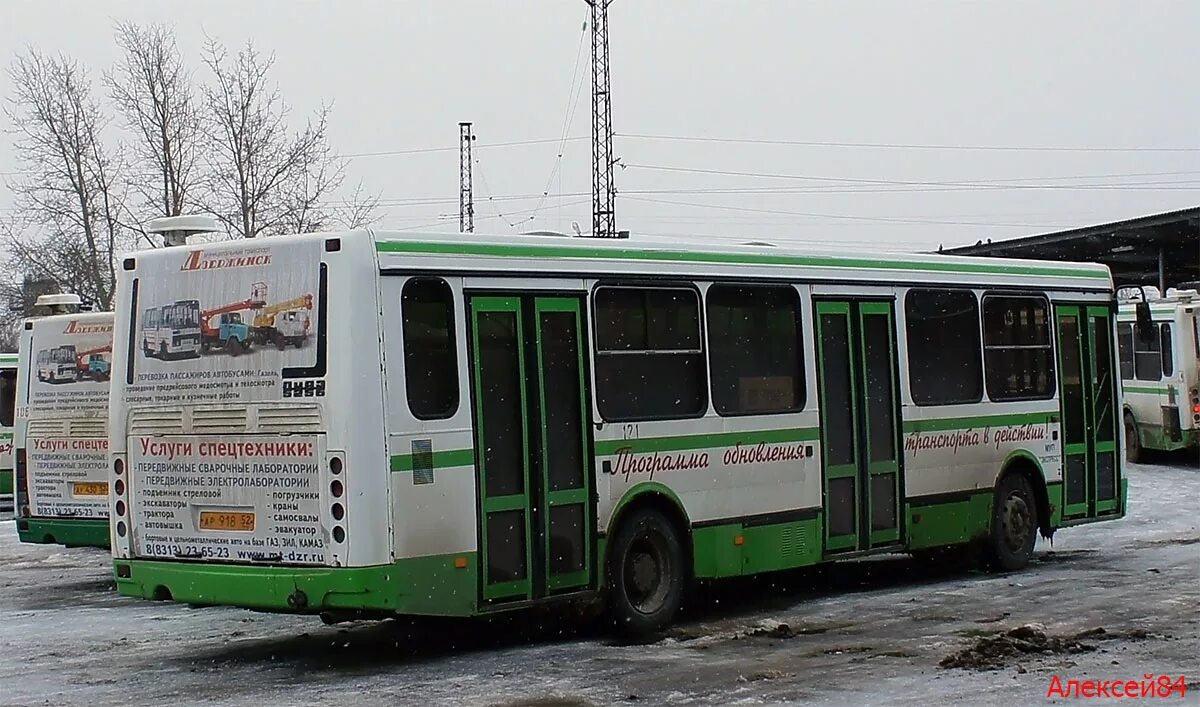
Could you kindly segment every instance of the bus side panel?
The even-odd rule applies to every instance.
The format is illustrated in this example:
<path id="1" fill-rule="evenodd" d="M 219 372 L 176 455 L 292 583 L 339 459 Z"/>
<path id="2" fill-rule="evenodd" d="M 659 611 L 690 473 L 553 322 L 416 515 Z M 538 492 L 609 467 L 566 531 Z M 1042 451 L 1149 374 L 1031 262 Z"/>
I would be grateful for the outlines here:
<path id="1" fill-rule="evenodd" d="M 453 366 L 457 372 L 458 406 L 449 419 L 419 420 L 410 409 L 407 395 L 402 298 L 405 286 L 414 278 L 403 276 L 382 276 L 380 282 L 386 394 L 388 474 L 391 523 L 399 610 L 404 614 L 465 615 L 472 613 L 477 605 L 477 498 L 465 307 L 462 278 L 446 278 L 452 294 L 455 350 Z"/>
<path id="2" fill-rule="evenodd" d="M 801 335 L 805 399 L 801 412 L 765 415 L 718 416 L 710 397 L 703 416 L 685 419 L 603 423 L 595 433 L 596 466 L 598 479 L 600 532 L 610 535 L 620 530 L 612 525 L 623 509 L 644 493 L 657 494 L 678 507 L 691 529 L 694 571 L 700 577 L 736 576 L 816 563 L 822 552 L 820 524 L 821 484 L 816 377 L 809 288 L 801 286 Z M 595 394 L 603 385 L 621 385 L 621 381 L 602 381 L 596 371 L 595 306 L 589 302 L 594 393 L 593 419 L 602 420 Z M 703 337 L 706 356 L 710 354 L 711 339 Z M 704 297 L 710 284 L 696 282 Z M 706 389 L 711 391 L 711 380 L 706 380 Z M 594 294 L 595 281 L 588 286 Z"/>
<path id="3" fill-rule="evenodd" d="M 1019 457 L 1033 463 L 1043 476 L 1051 506 L 1059 513 L 1062 477 L 1060 430 L 1057 395 L 1049 400 L 996 403 L 989 401 L 985 392 L 979 403 L 919 405 L 912 400 L 910 357 L 916 355 L 908 342 L 904 294 L 898 297 L 897 315 L 903 407 L 903 443 L 905 458 L 905 481 L 908 510 L 909 548 L 917 549 L 964 543 L 990 532 L 993 493 L 998 477 L 1006 464 Z M 981 359 L 980 375 L 986 375 L 986 368 Z M 973 291 L 982 300 L 983 290 Z"/>

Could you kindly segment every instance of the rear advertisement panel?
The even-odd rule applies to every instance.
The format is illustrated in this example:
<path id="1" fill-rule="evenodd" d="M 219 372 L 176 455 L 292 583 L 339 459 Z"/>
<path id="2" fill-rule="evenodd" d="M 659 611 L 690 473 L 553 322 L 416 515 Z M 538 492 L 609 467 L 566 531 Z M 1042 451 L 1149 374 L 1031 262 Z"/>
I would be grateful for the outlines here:
<path id="1" fill-rule="evenodd" d="M 147 558 L 194 559 L 236 562 L 264 561 L 274 564 L 326 564 L 329 537 L 321 521 L 320 436 L 227 436 L 191 437 L 135 436 L 130 439 L 129 462 L 132 483 L 138 491 L 133 497 L 134 555 Z"/>
<path id="2" fill-rule="evenodd" d="M 131 370 L 126 372 L 125 402 L 133 406 L 214 403 L 241 403 L 297 397 L 316 397 L 323 392 L 323 357 L 319 354 L 321 242 L 291 241 L 283 248 L 261 243 L 233 249 L 191 248 L 169 249 L 156 258 L 144 260 L 136 282 L 135 319 L 129 350 Z"/>
<path id="3" fill-rule="evenodd" d="M 113 328 L 112 316 L 81 315 L 36 321 L 31 340 L 29 382 L 29 394 L 25 411 L 28 420 L 25 441 L 27 457 L 31 515 L 38 517 L 65 517 L 99 519 L 108 517 L 107 451 L 107 416 Z"/>

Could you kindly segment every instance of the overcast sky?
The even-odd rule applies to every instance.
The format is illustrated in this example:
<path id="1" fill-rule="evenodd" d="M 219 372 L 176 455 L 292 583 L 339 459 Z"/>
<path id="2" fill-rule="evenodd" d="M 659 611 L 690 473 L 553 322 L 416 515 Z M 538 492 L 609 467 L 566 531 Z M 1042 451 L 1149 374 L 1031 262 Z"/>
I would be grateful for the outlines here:
<path id="1" fill-rule="evenodd" d="M 615 0 L 610 11 L 613 117 L 617 138 L 618 227 L 640 233 L 809 241 L 855 248 L 925 249 L 1019 236 L 1200 204 L 1200 1 L 926 2 Z M 185 55 L 197 65 L 205 32 L 235 47 L 248 39 L 278 56 L 274 76 L 299 119 L 323 100 L 332 102 L 331 139 L 344 154 L 448 148 L 441 151 L 354 157 L 348 182 L 362 181 L 388 204 L 380 227 L 457 231 L 458 120 L 475 121 L 477 231 L 507 233 L 540 229 L 570 231 L 572 220 L 590 228 L 590 76 L 584 0 L 369 2 L 5 2 L 0 5 L 0 48 L 8 61 L 28 45 L 73 56 L 91 68 L 94 79 L 117 58 L 110 27 L 118 20 L 172 24 Z M 493 143 L 557 139 L 570 113 L 572 86 L 581 87 L 577 102 L 560 166 L 557 143 L 486 147 Z M 0 173 L 16 170 L 7 134 L 0 145 Z M 0 215 L 12 215 L 11 193 L 1 191 Z M 0 79 L 0 95 L 11 95 L 7 76 Z"/>

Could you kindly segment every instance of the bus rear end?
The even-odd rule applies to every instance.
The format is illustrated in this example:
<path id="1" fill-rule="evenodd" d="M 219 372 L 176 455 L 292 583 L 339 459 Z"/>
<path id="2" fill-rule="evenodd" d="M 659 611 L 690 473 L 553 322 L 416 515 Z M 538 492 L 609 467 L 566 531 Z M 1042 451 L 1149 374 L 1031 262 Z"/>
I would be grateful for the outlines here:
<path id="1" fill-rule="evenodd" d="M 16 391 L 16 420 L 14 439 L 14 486 L 18 536 L 24 542 L 106 547 L 109 543 L 107 461 L 109 383 L 106 375 L 92 375 L 91 356 L 112 350 L 113 320 L 112 313 L 81 313 L 50 316 L 27 320 L 21 331 Z"/>
<path id="2" fill-rule="evenodd" d="M 374 263 L 367 234 L 361 234 L 361 249 L 342 248 L 341 240 L 309 235 L 158 250 L 126 259 L 118 287 L 118 348 L 114 361 L 114 425 L 111 462 L 114 559 L 119 592 L 132 596 L 283 611 L 321 611 L 355 600 L 362 592 L 350 588 L 365 571 L 353 568 L 386 564 L 389 559 L 387 534 L 354 536 L 355 522 L 386 524 L 386 496 L 356 484 L 356 467 L 378 451 L 378 468 L 385 469 L 378 345 L 346 346 L 337 365 L 332 365 L 330 342 L 350 342 L 355 315 L 330 316 L 332 292 L 343 286 L 337 297 L 356 298 L 361 316 L 376 313 Z M 146 356 L 140 350 L 143 312 L 176 308 L 178 323 L 232 317 L 250 322 L 266 301 L 307 296 L 314 302 L 313 335 L 293 347 L 205 347 L 194 356 Z M 357 433 L 375 441 L 355 445 L 355 455 L 346 454 L 348 440 Z"/>
<path id="3" fill-rule="evenodd" d="M 13 461 L 16 396 L 17 354 L 0 353 L 0 510 L 9 510 L 13 508 Z"/>

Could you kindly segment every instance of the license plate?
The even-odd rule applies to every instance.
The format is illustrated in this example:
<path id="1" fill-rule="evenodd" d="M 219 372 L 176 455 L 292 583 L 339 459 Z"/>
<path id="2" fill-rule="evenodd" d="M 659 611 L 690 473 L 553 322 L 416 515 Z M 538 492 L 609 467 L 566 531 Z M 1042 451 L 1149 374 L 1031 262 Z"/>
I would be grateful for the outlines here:
<path id="1" fill-rule="evenodd" d="M 255 529 L 256 518 L 254 513 L 249 512 L 201 511 L 199 519 L 199 527 L 203 530 L 251 531 Z"/>
<path id="2" fill-rule="evenodd" d="M 73 484 L 73 495 L 78 496 L 108 496 L 108 482 L 77 482 Z"/>

